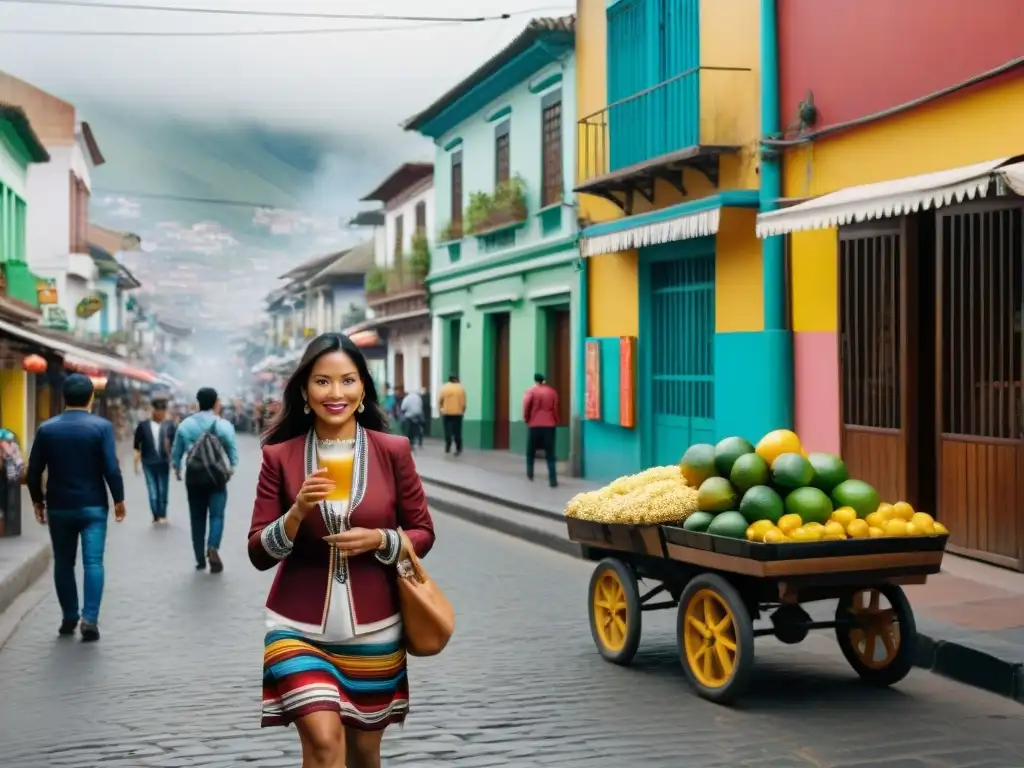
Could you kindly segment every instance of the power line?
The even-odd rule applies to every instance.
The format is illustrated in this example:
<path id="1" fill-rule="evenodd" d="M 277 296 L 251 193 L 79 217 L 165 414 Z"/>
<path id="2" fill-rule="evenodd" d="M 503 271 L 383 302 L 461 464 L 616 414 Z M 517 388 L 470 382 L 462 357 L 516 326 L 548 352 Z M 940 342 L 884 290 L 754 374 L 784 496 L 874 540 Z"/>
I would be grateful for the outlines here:
<path id="1" fill-rule="evenodd" d="M 383 14 L 363 14 L 320 12 L 279 11 L 243 9 L 221 9 L 205 7 L 187 7 L 141 4 L 127 4 L 111 2 L 88 2 L 88 0 L 0 0 L 0 3 L 34 5 L 65 6 L 91 8 L 180 13 L 277 18 L 303 18 L 390 21 L 475 23 L 488 21 L 509 19 L 513 14 L 505 13 L 486 16 L 465 17 L 459 16 L 446 17 L 393 15 Z"/>
<path id="2" fill-rule="evenodd" d="M 220 205 L 240 207 L 248 207 L 262 209 L 271 209 L 279 211 L 300 212 L 308 212 L 303 209 L 286 207 L 270 203 L 245 201 L 222 198 L 209 198 L 159 193 L 152 193 L 132 191 L 120 191 L 101 189 L 93 189 L 94 194 L 112 197 L 117 197 L 164 200 L 178 202 L 187 202 L 214 205 Z"/>
<path id="3" fill-rule="evenodd" d="M 399 26 L 389 26 L 319 29 L 204 32 L 188 31 L 177 32 L 169 31 L 119 31 L 14 29 L 8 30 L 0 29 L 0 35 L 34 36 L 85 37 L 212 38 L 287 36 L 329 35 L 335 34 L 392 32 L 444 27 L 459 26 L 465 22 L 433 22 L 435 23 L 410 24 Z"/>

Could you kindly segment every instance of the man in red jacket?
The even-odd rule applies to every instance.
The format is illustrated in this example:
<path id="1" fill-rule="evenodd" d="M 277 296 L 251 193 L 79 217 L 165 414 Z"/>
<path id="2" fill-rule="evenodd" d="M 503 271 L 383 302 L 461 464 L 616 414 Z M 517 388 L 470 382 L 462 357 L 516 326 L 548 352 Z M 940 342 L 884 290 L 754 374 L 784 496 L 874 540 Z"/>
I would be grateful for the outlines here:
<path id="1" fill-rule="evenodd" d="M 557 391 L 547 384 L 543 374 L 537 373 L 534 377 L 535 385 L 527 390 L 523 403 L 523 419 L 528 427 L 528 436 L 526 460 L 527 478 L 532 481 L 534 477 L 535 454 L 539 448 L 544 451 L 548 469 L 550 487 L 557 487 L 555 459 L 556 427 L 558 422 L 559 403 Z"/>

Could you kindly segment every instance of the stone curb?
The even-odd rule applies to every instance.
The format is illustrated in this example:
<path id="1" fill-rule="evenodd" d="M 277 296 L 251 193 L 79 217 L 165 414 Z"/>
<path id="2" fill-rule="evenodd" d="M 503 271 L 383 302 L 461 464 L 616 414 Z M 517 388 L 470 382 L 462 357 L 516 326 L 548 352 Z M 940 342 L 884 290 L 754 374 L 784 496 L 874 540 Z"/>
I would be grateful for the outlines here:
<path id="1" fill-rule="evenodd" d="M 48 569 L 51 558 L 51 551 L 50 542 L 40 542 L 36 551 L 23 561 L 10 573 L 0 581 L 0 614 L 7 610 L 21 594 L 25 592 Z"/>
<path id="2" fill-rule="evenodd" d="M 919 640 L 915 665 L 966 685 L 1019 701 L 1024 704 L 1024 664 L 1011 662 L 955 641 L 937 639 L 918 629 Z M 438 510 L 493 530 L 578 558 L 583 558 L 582 548 L 564 537 L 473 508 L 471 504 L 439 499 L 430 503 Z M 535 515 L 550 520 L 556 517 L 551 511 L 461 487 L 456 484 L 423 476 L 425 482 L 496 505 Z"/>

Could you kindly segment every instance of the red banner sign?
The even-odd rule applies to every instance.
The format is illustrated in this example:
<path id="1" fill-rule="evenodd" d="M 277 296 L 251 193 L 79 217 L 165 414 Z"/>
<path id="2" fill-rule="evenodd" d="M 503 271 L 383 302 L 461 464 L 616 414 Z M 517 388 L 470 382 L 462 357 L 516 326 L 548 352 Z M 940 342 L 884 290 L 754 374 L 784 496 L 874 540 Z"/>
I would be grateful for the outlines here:
<path id="1" fill-rule="evenodd" d="M 620 426 L 631 428 L 635 427 L 635 385 L 636 337 L 620 337 L 619 354 L 620 371 L 619 382 L 619 420 Z"/>
<path id="2" fill-rule="evenodd" d="M 589 420 L 597 420 L 601 419 L 600 400 L 600 346 L 598 341 L 587 341 L 585 348 L 585 418 Z"/>

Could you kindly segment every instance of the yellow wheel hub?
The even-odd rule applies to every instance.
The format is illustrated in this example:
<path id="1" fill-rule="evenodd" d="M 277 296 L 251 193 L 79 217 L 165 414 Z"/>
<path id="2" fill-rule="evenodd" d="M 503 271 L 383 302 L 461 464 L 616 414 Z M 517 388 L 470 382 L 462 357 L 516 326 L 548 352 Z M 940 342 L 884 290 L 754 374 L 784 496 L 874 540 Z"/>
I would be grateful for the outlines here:
<path id="1" fill-rule="evenodd" d="M 720 688 L 726 685 L 732 677 L 737 657 L 736 621 L 724 598 L 711 589 L 701 589 L 693 595 L 686 607 L 683 631 L 686 660 L 693 674 L 700 684 L 708 688 Z"/>
<path id="2" fill-rule="evenodd" d="M 617 573 L 612 570 L 605 570 L 597 580 L 594 587 L 593 602 L 595 628 L 602 644 L 608 651 L 615 652 L 622 650 L 626 644 L 628 620 L 628 612 L 625 591 Z"/>
<path id="3" fill-rule="evenodd" d="M 859 625 L 850 629 L 850 640 L 852 648 L 861 664 L 865 667 L 878 670 L 887 668 L 895 659 L 900 648 L 901 640 L 899 625 L 892 607 L 882 608 L 880 604 L 882 595 L 878 590 L 872 589 L 854 593 L 849 610 Z"/>

